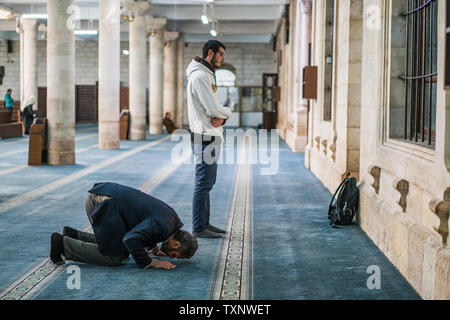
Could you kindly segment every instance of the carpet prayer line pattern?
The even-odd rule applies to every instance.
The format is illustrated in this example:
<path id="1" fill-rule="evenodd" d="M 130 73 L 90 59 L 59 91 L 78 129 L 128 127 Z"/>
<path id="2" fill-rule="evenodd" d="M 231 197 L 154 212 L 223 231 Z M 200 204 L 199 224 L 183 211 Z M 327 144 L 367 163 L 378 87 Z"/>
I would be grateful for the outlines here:
<path id="1" fill-rule="evenodd" d="M 0 170 L 0 176 L 3 175 L 9 174 L 20 170 L 26 168 L 30 166 L 27 164 L 23 164 L 25 165 L 21 165 L 14 167 L 2 170 Z M 99 146 L 96 144 L 84 148 L 78 149 L 76 151 L 77 154 L 93 149 Z"/>
<path id="2" fill-rule="evenodd" d="M 248 155 L 247 151 L 250 144 L 246 143 L 246 147 L 242 151 L 246 160 L 246 164 L 239 164 L 236 173 L 233 194 L 228 217 L 227 233 L 223 241 L 216 266 L 213 280 L 210 291 L 209 299 L 216 300 L 248 300 L 252 299 L 252 271 L 253 267 L 252 260 L 252 173 L 252 166 L 248 164 Z"/>
<path id="3" fill-rule="evenodd" d="M 164 141 L 169 139 L 171 137 L 168 136 L 146 144 L 137 148 L 131 150 L 112 158 L 106 160 L 82 170 L 45 185 L 32 191 L 28 192 L 24 194 L 13 198 L 0 204 L 0 214 L 2 214 L 8 210 L 19 205 L 20 205 L 37 197 L 52 191 L 74 181 L 82 177 L 104 168 L 110 165 L 126 158 L 139 152 L 152 147 Z"/>
<path id="4" fill-rule="evenodd" d="M 27 147 L 22 149 L 11 151 L 6 153 L 0 154 L 0 157 L 2 157 L 16 154 L 28 151 L 30 149 Z M 98 135 L 97 133 L 89 135 L 88 135 L 76 138 L 75 141 L 80 141 L 88 139 L 94 137 Z"/>
<path id="5" fill-rule="evenodd" d="M 63 272 L 71 264 L 66 264 L 59 266 L 54 265 L 48 257 L 39 263 L 12 284 L 0 294 L 0 300 L 27 300 L 32 299 L 35 297 Z M 149 194 L 160 184 L 179 168 L 181 164 L 191 156 L 191 153 L 186 152 L 183 156 L 181 162 L 174 164 L 171 162 L 165 166 L 155 175 L 142 184 L 138 189 Z M 89 226 L 84 229 L 85 232 L 92 232 L 92 227 Z"/>

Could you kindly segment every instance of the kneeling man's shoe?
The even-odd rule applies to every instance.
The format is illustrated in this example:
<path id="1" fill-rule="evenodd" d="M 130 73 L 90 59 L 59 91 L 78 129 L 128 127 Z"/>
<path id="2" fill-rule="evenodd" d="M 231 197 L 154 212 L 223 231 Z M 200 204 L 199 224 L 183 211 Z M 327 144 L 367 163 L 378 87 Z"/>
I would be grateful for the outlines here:
<path id="1" fill-rule="evenodd" d="M 217 233 L 226 233 L 226 231 L 218 228 L 214 226 L 210 225 L 206 225 L 208 226 L 206 228 L 211 231 Z"/>
<path id="2" fill-rule="evenodd" d="M 62 259 L 61 255 L 64 255 L 64 252 L 63 237 L 61 234 L 57 233 L 53 233 L 51 236 L 51 246 L 50 257 L 53 263 L 59 265 L 60 265 L 64 264 L 64 260 Z"/>
<path id="3" fill-rule="evenodd" d="M 193 235 L 198 238 L 222 238 L 222 235 L 218 233 L 213 232 L 207 229 L 204 230 L 200 232 L 193 232 Z"/>
<path id="4" fill-rule="evenodd" d="M 67 236 L 74 239 L 79 240 L 78 237 L 78 231 L 70 227 L 66 226 L 63 229 L 63 236 Z"/>

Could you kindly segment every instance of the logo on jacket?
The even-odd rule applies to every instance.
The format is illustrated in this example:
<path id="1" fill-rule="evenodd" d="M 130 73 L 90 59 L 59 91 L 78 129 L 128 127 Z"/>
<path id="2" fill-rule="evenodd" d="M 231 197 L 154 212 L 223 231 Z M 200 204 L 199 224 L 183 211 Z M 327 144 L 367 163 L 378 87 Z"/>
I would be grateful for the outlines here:
<path id="1" fill-rule="evenodd" d="M 212 88 L 214 94 L 217 90 L 217 88 L 214 83 L 211 84 Z"/>

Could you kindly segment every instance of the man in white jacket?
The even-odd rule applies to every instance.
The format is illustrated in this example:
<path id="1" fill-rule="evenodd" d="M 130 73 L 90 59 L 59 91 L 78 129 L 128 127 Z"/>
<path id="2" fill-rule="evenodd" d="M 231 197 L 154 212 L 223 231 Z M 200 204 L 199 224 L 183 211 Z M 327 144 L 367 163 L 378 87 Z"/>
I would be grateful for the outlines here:
<path id="1" fill-rule="evenodd" d="M 231 109 L 219 105 L 215 73 L 215 69 L 221 67 L 224 62 L 225 52 L 224 44 L 216 40 L 209 40 L 203 47 L 203 58 L 195 57 L 189 65 L 187 69 L 188 84 L 187 89 L 188 112 L 192 144 L 196 163 L 195 174 L 195 188 L 193 198 L 193 235 L 202 238 L 220 238 L 225 231 L 213 226 L 209 223 L 210 213 L 210 199 L 209 194 L 216 180 L 217 164 L 220 152 L 220 147 L 223 140 L 223 122 L 231 116 Z"/>

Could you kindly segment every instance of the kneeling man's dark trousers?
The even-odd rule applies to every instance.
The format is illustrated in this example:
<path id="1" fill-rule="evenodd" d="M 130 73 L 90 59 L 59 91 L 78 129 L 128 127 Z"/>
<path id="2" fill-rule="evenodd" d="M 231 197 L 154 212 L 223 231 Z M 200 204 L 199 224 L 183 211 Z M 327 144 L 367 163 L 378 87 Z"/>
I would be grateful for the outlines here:
<path id="1" fill-rule="evenodd" d="M 63 239 L 65 258 L 68 260 L 83 262 L 90 264 L 109 266 L 117 266 L 128 262 L 128 256 L 116 255 L 104 255 L 99 251 L 94 234 L 77 230 L 77 240 L 66 236 Z M 105 200 L 110 199 L 110 197 L 92 194 L 90 192 L 86 200 L 86 212 L 90 222 L 92 225 L 91 211 L 92 213 L 94 207 Z"/>

